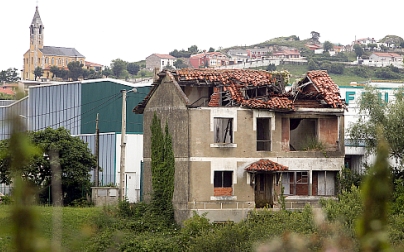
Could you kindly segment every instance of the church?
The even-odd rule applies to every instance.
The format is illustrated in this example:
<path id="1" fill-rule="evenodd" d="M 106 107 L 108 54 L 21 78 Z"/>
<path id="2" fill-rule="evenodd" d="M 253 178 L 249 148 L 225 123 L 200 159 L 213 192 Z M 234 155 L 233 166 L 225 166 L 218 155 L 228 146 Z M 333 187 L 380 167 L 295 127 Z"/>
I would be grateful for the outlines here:
<path id="1" fill-rule="evenodd" d="M 35 80 L 34 70 L 38 67 L 40 67 L 44 70 L 42 77 L 49 80 L 53 77 L 50 71 L 52 66 L 57 66 L 58 68 L 67 70 L 68 62 L 77 61 L 86 66 L 88 65 L 85 61 L 85 56 L 83 55 L 74 48 L 50 46 L 44 46 L 44 27 L 38 10 L 38 6 L 36 6 L 36 10 L 31 24 L 29 28 L 30 32 L 30 49 L 24 54 L 23 65 L 23 73 L 21 77 L 24 80 Z"/>

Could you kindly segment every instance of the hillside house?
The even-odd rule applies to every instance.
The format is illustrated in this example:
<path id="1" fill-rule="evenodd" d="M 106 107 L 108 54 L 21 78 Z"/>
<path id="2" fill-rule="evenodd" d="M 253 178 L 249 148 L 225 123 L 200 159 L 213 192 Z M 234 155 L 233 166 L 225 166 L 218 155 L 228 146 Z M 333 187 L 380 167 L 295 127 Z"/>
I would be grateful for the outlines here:
<path id="1" fill-rule="evenodd" d="M 190 65 L 194 68 L 199 68 L 204 67 L 213 68 L 228 65 L 229 61 L 226 55 L 220 52 L 208 52 L 204 51 L 204 52 L 196 54 L 191 55 L 189 59 Z"/>
<path id="2" fill-rule="evenodd" d="M 164 122 L 168 123 L 170 133 L 173 139 L 173 148 L 175 159 L 175 181 L 173 201 L 176 221 L 180 223 L 191 216 L 195 210 L 200 214 L 207 212 L 207 217 L 212 221 L 239 221 L 245 218 L 251 209 L 265 207 L 279 208 L 279 197 L 283 186 L 286 199 L 286 207 L 290 209 L 303 207 L 307 203 L 316 204 L 321 197 L 330 197 L 336 195 L 336 177 L 344 163 L 344 117 L 345 101 L 340 99 L 338 87 L 325 71 L 308 71 L 306 77 L 289 91 L 284 90 L 289 77 L 281 73 L 253 70 L 241 70 L 181 69 L 176 71 L 164 71 L 159 73 L 150 92 L 143 101 L 134 108 L 134 112 L 144 115 L 144 149 L 143 196 L 149 201 L 152 190 L 151 173 L 150 126 L 154 113 Z"/>
<path id="3" fill-rule="evenodd" d="M 300 52 L 298 50 L 294 49 L 287 49 L 289 50 L 284 50 L 271 53 L 274 58 L 291 59 L 296 59 L 301 57 Z"/>
<path id="4" fill-rule="evenodd" d="M 247 50 L 247 54 L 248 58 L 253 59 L 262 59 L 268 57 L 271 50 L 270 48 L 250 48 L 248 49 Z"/>
<path id="5" fill-rule="evenodd" d="M 168 54 L 162 54 L 154 53 L 147 57 L 146 58 L 146 68 L 150 70 L 154 70 L 156 68 L 161 70 L 169 66 L 169 67 L 173 67 L 176 60 L 176 58 Z"/>
<path id="6" fill-rule="evenodd" d="M 382 52 L 373 52 L 369 57 L 369 65 L 373 66 L 377 66 L 381 67 L 386 66 L 393 65 L 397 67 L 403 67 L 403 59 L 402 55 L 396 53 Z"/>

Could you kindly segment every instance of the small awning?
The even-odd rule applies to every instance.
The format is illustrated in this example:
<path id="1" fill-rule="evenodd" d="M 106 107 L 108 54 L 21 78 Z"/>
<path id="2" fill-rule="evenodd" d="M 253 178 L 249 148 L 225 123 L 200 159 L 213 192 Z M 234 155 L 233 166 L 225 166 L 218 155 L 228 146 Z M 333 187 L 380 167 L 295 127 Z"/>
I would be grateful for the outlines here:
<path id="1" fill-rule="evenodd" d="M 288 167 L 277 163 L 272 161 L 268 159 L 260 159 L 260 160 L 253 163 L 247 166 L 245 169 L 248 172 L 254 173 L 255 172 L 264 172 L 279 171 L 283 171 L 288 170 Z"/>

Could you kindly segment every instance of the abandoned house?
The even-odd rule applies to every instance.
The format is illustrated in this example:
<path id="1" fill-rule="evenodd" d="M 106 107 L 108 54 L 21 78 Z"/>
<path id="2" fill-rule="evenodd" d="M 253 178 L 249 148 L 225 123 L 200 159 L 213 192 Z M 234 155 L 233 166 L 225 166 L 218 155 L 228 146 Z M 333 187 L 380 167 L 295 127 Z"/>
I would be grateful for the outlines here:
<path id="1" fill-rule="evenodd" d="M 144 150 L 143 195 L 145 200 L 149 199 L 152 190 L 151 177 L 150 125 L 155 112 L 163 124 L 167 123 L 172 137 L 175 160 L 175 181 L 173 201 L 176 221 L 180 223 L 191 216 L 195 210 L 199 214 L 207 212 L 207 216 L 212 222 L 221 221 L 239 221 L 245 218 L 250 210 L 263 207 L 280 208 L 280 196 L 284 196 L 286 208 L 302 208 L 306 203 L 317 204 L 321 197 L 336 195 L 336 178 L 344 163 L 344 119 L 345 101 L 340 98 L 339 89 L 329 76 L 326 71 L 309 71 L 301 81 L 292 86 L 288 85 L 289 76 L 288 72 L 273 72 L 249 70 L 180 69 L 182 70 L 160 72 L 156 77 L 149 94 L 134 108 L 134 112 L 144 114 Z"/>

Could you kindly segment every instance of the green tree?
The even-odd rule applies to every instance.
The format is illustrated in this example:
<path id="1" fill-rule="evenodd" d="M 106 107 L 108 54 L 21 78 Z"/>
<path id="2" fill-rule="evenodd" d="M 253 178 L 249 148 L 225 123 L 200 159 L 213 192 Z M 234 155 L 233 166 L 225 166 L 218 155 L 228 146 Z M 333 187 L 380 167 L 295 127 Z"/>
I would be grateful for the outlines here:
<path id="1" fill-rule="evenodd" d="M 69 131 L 63 128 L 54 129 L 50 128 L 46 128 L 45 130 L 29 133 L 29 138 L 33 144 L 40 148 L 41 152 L 30 159 L 29 163 L 21 167 L 22 171 L 22 177 L 29 181 L 40 189 L 40 200 L 44 203 L 48 202 L 49 198 L 48 192 L 51 185 L 51 162 L 58 158 L 60 164 L 62 175 L 62 184 L 63 200 L 65 205 L 70 204 L 73 200 L 83 198 L 85 194 L 90 192 L 90 172 L 96 165 L 96 160 L 85 142 L 83 142 L 80 138 L 71 136 Z M 3 154 L 0 159 L 0 183 L 10 184 L 12 180 L 10 166 L 12 159 L 9 154 Z M 10 145 L 10 139 L 0 141 L 0 149 L 8 149 Z M 53 156 L 51 152 L 56 152 L 58 156 Z"/>
<path id="2" fill-rule="evenodd" d="M 33 73 L 34 73 L 35 78 L 35 82 L 39 76 L 39 78 L 42 76 L 44 72 L 42 68 L 40 67 L 36 67 Z"/>
<path id="3" fill-rule="evenodd" d="M 266 69 L 266 71 L 276 71 L 276 67 L 275 64 L 269 64 Z"/>
<path id="4" fill-rule="evenodd" d="M 113 74 L 112 70 L 108 67 L 105 67 L 105 68 L 102 72 L 103 75 L 107 78 Z"/>
<path id="5" fill-rule="evenodd" d="M 83 67 L 84 65 L 78 61 L 73 61 L 68 63 L 69 75 L 70 79 L 71 77 L 73 81 L 77 81 L 79 77 L 83 75 Z"/>
<path id="6" fill-rule="evenodd" d="M 174 181 L 175 161 L 173 152 L 171 135 L 169 133 L 168 124 L 165 125 L 165 135 L 163 132 L 161 125 L 161 121 L 155 113 L 150 127 L 151 129 L 151 159 L 152 181 L 153 192 L 152 195 L 152 206 L 157 213 L 165 216 L 165 218 L 169 223 L 174 221 L 174 217 L 172 201 L 174 189 Z"/>
<path id="7" fill-rule="evenodd" d="M 68 78 L 69 72 L 68 70 L 64 69 L 60 69 L 59 74 L 60 75 L 57 77 L 63 78 L 61 79 L 66 80 Z"/>
<path id="8" fill-rule="evenodd" d="M 311 59 L 310 59 L 308 63 L 308 69 L 309 71 L 316 70 L 320 69 L 318 64 L 315 60 Z"/>
<path id="9" fill-rule="evenodd" d="M 330 41 L 326 41 L 323 43 L 323 47 L 324 51 L 329 52 L 332 48 L 333 50 L 333 45 Z"/>
<path id="10" fill-rule="evenodd" d="M 399 89 L 395 91 L 395 102 L 387 102 L 381 99 L 382 95 L 379 91 L 371 87 L 365 87 L 365 90 L 359 100 L 359 111 L 358 115 L 361 115 L 357 122 L 353 123 L 348 129 L 349 134 L 351 139 L 357 144 L 361 142 L 365 143 L 366 148 L 369 153 L 376 153 L 376 149 L 378 144 L 378 134 L 377 129 L 380 127 L 389 147 L 389 152 L 391 156 L 398 160 L 398 165 L 403 166 L 404 148 L 404 127 L 402 127 L 402 123 L 404 120 L 404 89 Z"/>
<path id="11" fill-rule="evenodd" d="M 392 185 L 391 174 L 388 160 L 389 154 L 389 149 L 388 144 L 383 137 L 383 132 L 379 126 L 377 129 L 377 154 L 375 163 L 370 169 L 362 185 L 362 190 L 364 210 L 358 221 L 357 231 L 360 241 L 361 251 L 377 252 L 380 251 L 391 251 L 388 236 L 387 222 L 388 214 L 388 206 L 391 199 L 392 189 Z"/>
<path id="12" fill-rule="evenodd" d="M 4 81 L 4 82 L 8 83 L 17 82 L 21 79 L 20 78 L 18 75 L 17 69 L 15 68 L 9 68 L 6 70 L 2 70 L 0 73 L 0 83 Z"/>
<path id="13" fill-rule="evenodd" d="M 209 52 L 215 52 L 215 49 L 212 47 L 210 47 L 208 51 Z"/>
<path id="14" fill-rule="evenodd" d="M 188 68 L 188 65 L 184 63 L 185 62 L 181 59 L 177 59 L 174 63 L 173 65 L 178 69 L 187 68 Z"/>
<path id="15" fill-rule="evenodd" d="M 90 71 L 87 69 L 83 69 L 82 74 L 83 79 L 86 79 L 84 80 L 88 79 L 89 75 L 90 75 Z"/>
<path id="16" fill-rule="evenodd" d="M 188 48 L 188 52 L 192 53 L 190 54 L 194 54 L 198 53 L 198 47 L 195 45 L 193 45 Z"/>
<path id="17" fill-rule="evenodd" d="M 54 77 L 59 77 L 60 69 L 58 67 L 54 65 L 55 66 L 51 66 L 50 71 L 52 74 L 52 79 L 54 79 Z"/>
<path id="18" fill-rule="evenodd" d="M 124 72 L 127 68 L 127 62 L 123 60 L 118 58 L 119 59 L 112 60 L 111 67 L 112 72 L 115 77 L 118 78 L 122 78 L 122 76 Z"/>
<path id="19" fill-rule="evenodd" d="M 133 62 L 129 63 L 127 65 L 127 70 L 130 74 L 135 75 L 137 75 L 140 70 L 140 66 L 137 64 Z"/>
<path id="20" fill-rule="evenodd" d="M 362 47 L 358 44 L 355 44 L 353 48 L 354 48 L 354 51 L 357 57 L 361 57 L 363 55 L 364 51 Z"/>

